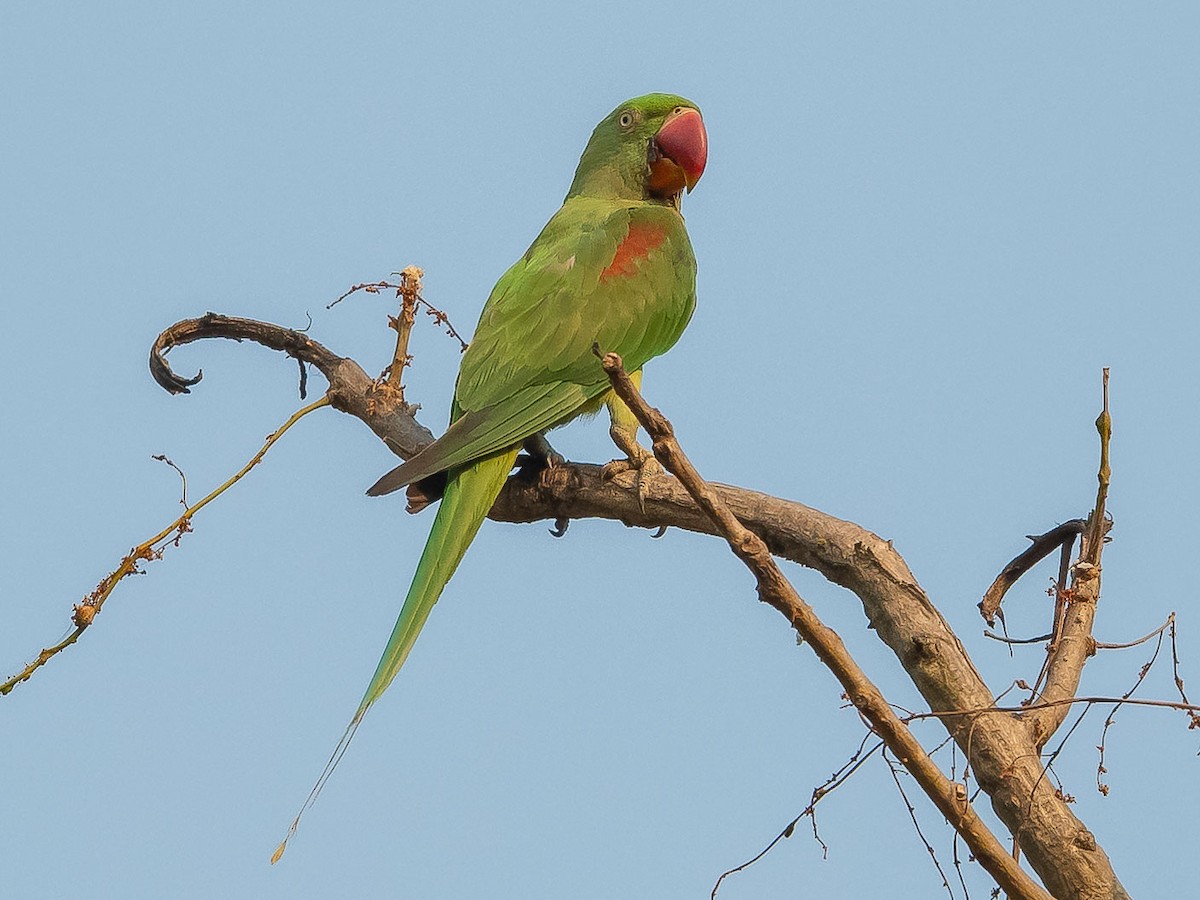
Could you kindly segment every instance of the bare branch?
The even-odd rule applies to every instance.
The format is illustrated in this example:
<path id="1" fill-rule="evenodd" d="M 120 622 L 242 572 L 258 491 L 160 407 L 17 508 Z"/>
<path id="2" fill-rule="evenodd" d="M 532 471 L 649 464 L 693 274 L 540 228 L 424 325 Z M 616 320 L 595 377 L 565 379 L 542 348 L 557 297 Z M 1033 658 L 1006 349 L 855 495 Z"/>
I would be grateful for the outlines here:
<path id="1" fill-rule="evenodd" d="M 1147 642 L 1167 629 L 1173 622 L 1174 614 L 1173 612 L 1163 624 L 1149 633 L 1132 641 L 1121 643 L 1094 641 L 1096 649 L 1107 649 L 1114 650 L 1131 648 Z M 1053 639 L 1054 635 L 1050 633 L 1028 638 L 1013 638 L 1009 636 L 997 634 L 986 629 L 982 636 L 999 642 L 1011 645 L 1026 645 L 1039 643 Z"/>
<path id="2" fill-rule="evenodd" d="M 1184 707 L 1189 709 L 1189 729 L 1200 728 L 1200 709 L 1192 707 L 1184 689 L 1184 681 L 1179 672 L 1180 661 L 1178 651 L 1176 628 L 1174 617 L 1174 613 L 1172 613 L 1169 632 L 1171 641 L 1173 666 L 1173 677 L 1175 685 L 1179 693 Z"/>
<path id="3" fill-rule="evenodd" d="M 1012 898 L 1043 898 L 1049 896 L 1016 863 L 974 811 L 959 787 L 943 774 L 847 651 L 838 635 L 821 621 L 783 576 L 762 539 L 742 525 L 714 489 L 702 479 L 677 443 L 670 423 L 658 411 L 649 408 L 622 367 L 620 356 L 610 353 L 603 356 L 603 366 L 617 395 L 626 403 L 652 439 L 655 457 L 682 482 L 694 501 L 716 525 L 734 552 L 756 577 L 759 597 L 782 613 L 844 687 L 849 698 L 920 785 L 949 823 L 963 836 L 977 860 Z"/>
<path id="4" fill-rule="evenodd" d="M 1039 643 L 1050 639 L 1054 636 L 1050 633 L 1030 638 L 1013 638 L 1009 636 L 997 634 L 989 630 L 985 630 L 982 636 L 996 641 L 1010 645 L 1023 645 Z"/>
<path id="5" fill-rule="evenodd" d="M 1174 619 L 1173 613 L 1166 624 L 1157 630 L 1158 640 L 1151 657 L 1142 667 L 1134 684 L 1111 709 L 1104 723 L 1100 743 L 1098 747 L 1099 757 L 1097 769 L 1097 788 L 1106 797 L 1109 792 L 1109 787 L 1103 780 L 1103 775 L 1108 771 L 1104 765 L 1105 759 L 1107 734 L 1110 728 L 1115 722 L 1115 716 L 1120 707 L 1129 700 L 1134 692 L 1141 686 L 1157 659 L 1163 644 L 1163 631 Z M 1153 635 L 1149 635 L 1142 640 L 1148 639 Z"/>
<path id="6" fill-rule="evenodd" d="M 954 895 L 945 872 L 932 845 L 926 837 L 920 826 L 915 807 L 911 803 L 900 779 L 899 764 L 891 758 L 885 749 L 883 756 L 887 763 L 890 774 L 909 815 L 915 831 L 922 843 L 942 881 L 943 886 L 952 900 Z"/>
<path id="7" fill-rule="evenodd" d="M 392 290 L 396 292 L 396 296 L 403 299 L 406 285 L 403 279 L 400 284 L 383 281 L 356 284 L 326 306 L 329 310 L 356 292 L 379 293 L 385 290 Z M 458 342 L 462 351 L 466 351 L 467 343 L 451 323 L 447 314 L 431 304 L 417 293 L 415 297 L 416 305 L 421 307 L 446 333 Z M 419 272 L 417 290 L 419 292 L 419 279 L 425 273 L 416 266 L 411 266 L 400 272 L 393 272 L 392 276 L 404 276 L 412 270 Z"/>
<path id="8" fill-rule="evenodd" d="M 75 643 L 82 634 L 91 624 L 120 581 L 132 574 L 141 574 L 139 562 L 161 559 L 168 546 L 177 546 L 184 535 L 192 530 L 191 521 L 195 514 L 235 484 L 262 460 L 267 452 L 293 425 L 307 414 L 328 405 L 328 400 L 323 398 L 295 412 L 279 429 L 267 437 L 259 451 L 236 473 L 194 505 L 186 508 L 180 516 L 154 536 L 134 547 L 82 602 L 74 607 L 72 617 L 75 628 L 60 642 L 44 649 L 19 673 L 0 684 L 0 696 L 6 695 L 19 684 L 29 679 L 34 672 L 59 653 Z M 157 456 L 178 472 L 183 480 L 183 498 L 186 505 L 186 478 L 178 467 L 164 456 Z"/>
<path id="9" fill-rule="evenodd" d="M 412 358 L 408 353 L 408 346 L 419 298 L 423 270 L 416 266 L 409 266 L 399 273 L 401 280 L 397 293 L 401 300 L 401 308 L 397 316 L 389 318 L 389 326 L 397 332 L 397 339 L 392 362 L 387 369 L 386 379 L 381 386 L 381 390 L 394 391 L 400 400 L 404 400 L 403 373 Z"/>
<path id="10" fill-rule="evenodd" d="M 339 356 L 301 332 L 254 320 L 209 313 L 200 318 L 183 320 L 162 332 L 154 343 L 150 355 L 150 369 L 156 381 L 170 393 L 186 393 L 202 379 L 202 371 L 192 378 L 178 377 L 167 363 L 166 354 L 174 347 L 202 339 L 218 338 L 254 342 L 270 349 L 279 350 L 318 369 L 330 384 L 326 394 L 333 408 L 360 418 L 397 455 L 407 459 L 433 440 L 433 434 L 414 420 L 415 409 L 397 398 L 378 395 L 375 383 L 355 361 Z"/>
<path id="11" fill-rule="evenodd" d="M 722 873 L 718 878 L 711 892 L 710 899 L 715 900 L 723 880 L 752 866 L 767 855 L 781 841 L 790 838 L 801 819 L 808 816 L 811 820 L 813 837 L 822 849 L 823 857 L 828 855 L 828 847 L 818 833 L 815 810 L 818 803 L 847 781 L 865 764 L 868 759 L 885 746 L 882 741 L 875 742 L 869 751 L 864 750 L 874 733 L 868 731 L 856 751 L 841 768 L 834 772 L 825 782 L 813 789 L 809 805 L 786 826 L 755 856 L 733 868 Z"/>
<path id="12" fill-rule="evenodd" d="M 1013 559 L 1003 568 L 978 605 L 982 616 L 992 628 L 1003 599 L 1009 588 L 1035 565 L 1055 550 L 1064 547 L 1069 549 L 1073 544 L 1076 536 L 1082 533 L 1086 522 L 1081 519 L 1073 519 L 1057 526 L 1041 535 L 1029 537 L 1032 545 Z"/>
<path id="13" fill-rule="evenodd" d="M 1112 431 L 1108 395 L 1109 371 L 1103 369 L 1102 410 L 1096 421 L 1100 442 L 1099 484 L 1095 506 L 1088 519 L 1079 561 L 1071 568 L 1072 578 L 1071 587 L 1064 593 L 1064 613 L 1061 623 L 1056 623 L 1055 638 L 1050 647 L 1045 667 L 1045 687 L 1041 694 L 1044 701 L 1055 701 L 1074 696 L 1078 689 L 1084 665 L 1095 652 L 1095 642 L 1092 633 L 1100 592 L 1101 572 L 1100 562 L 1105 536 L 1111 524 L 1105 514 L 1107 492 L 1110 480 L 1109 445 Z M 1061 724 L 1067 707 L 1049 706 L 1038 711 L 1032 720 L 1037 745 L 1042 747 Z"/>
<path id="14" fill-rule="evenodd" d="M 1174 625 L 1175 615 L 1173 611 L 1164 623 L 1156 629 L 1149 633 L 1139 638 L 1129 642 L 1121 643 L 1113 643 L 1096 641 L 1095 645 L 1097 649 L 1128 649 L 1147 642 L 1151 639 L 1162 634 L 1165 630 Z"/>
<path id="15" fill-rule="evenodd" d="M 1130 697 L 1126 698 L 1103 695 L 1089 695 L 1044 702 L 1039 701 L 1025 705 L 1013 706 L 992 705 L 985 707 L 957 710 L 940 710 L 908 715 L 902 718 L 905 723 L 932 718 L 943 719 L 957 717 L 972 717 L 987 713 L 1000 713 L 1019 714 L 1051 707 L 1069 707 L 1076 704 L 1085 704 L 1089 705 L 1119 703 L 1126 705 L 1141 706 L 1200 713 L 1200 706 L 1186 702 L 1134 698 Z"/>

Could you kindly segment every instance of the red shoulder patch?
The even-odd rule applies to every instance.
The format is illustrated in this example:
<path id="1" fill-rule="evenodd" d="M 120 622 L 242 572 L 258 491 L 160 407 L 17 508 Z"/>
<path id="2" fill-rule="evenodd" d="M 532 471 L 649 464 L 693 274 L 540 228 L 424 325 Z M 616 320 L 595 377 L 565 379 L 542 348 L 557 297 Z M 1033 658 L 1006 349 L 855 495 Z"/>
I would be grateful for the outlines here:
<path id="1" fill-rule="evenodd" d="M 666 238 L 665 232 L 658 226 L 645 223 L 631 223 L 627 234 L 618 246 L 610 263 L 601 273 L 600 280 L 605 282 L 615 277 L 628 277 L 636 272 L 638 262 L 663 243 Z"/>

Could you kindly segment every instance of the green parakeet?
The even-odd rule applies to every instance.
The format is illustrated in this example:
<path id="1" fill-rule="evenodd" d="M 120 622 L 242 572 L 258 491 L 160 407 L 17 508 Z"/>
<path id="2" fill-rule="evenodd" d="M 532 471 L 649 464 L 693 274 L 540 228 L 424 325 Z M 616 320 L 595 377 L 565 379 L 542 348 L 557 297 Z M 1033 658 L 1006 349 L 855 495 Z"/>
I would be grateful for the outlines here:
<path id="1" fill-rule="evenodd" d="M 378 496 L 445 472 L 444 494 L 396 625 L 350 726 L 321 781 L 331 772 L 359 721 L 396 676 L 431 611 L 497 497 L 525 440 L 607 404 L 612 422 L 610 435 L 636 468 L 652 456 L 636 443 L 637 420 L 612 392 L 592 345 L 622 355 L 626 369 L 640 378 L 642 366 L 674 345 L 691 317 L 695 302 L 695 257 L 679 210 L 681 193 L 694 187 L 706 166 L 707 136 L 698 107 L 682 97 L 651 93 L 620 105 L 597 125 L 583 153 L 565 201 L 526 252 L 498 281 L 483 309 L 474 337 L 462 358 L 448 431 L 424 450 L 381 478 L 367 493 Z"/>

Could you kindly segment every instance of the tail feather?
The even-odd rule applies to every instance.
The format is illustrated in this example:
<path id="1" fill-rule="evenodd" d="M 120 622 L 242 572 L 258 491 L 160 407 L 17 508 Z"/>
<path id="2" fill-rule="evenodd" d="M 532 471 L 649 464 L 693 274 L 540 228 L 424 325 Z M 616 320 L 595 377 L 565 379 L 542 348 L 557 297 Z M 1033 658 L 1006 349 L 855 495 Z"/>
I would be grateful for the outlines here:
<path id="1" fill-rule="evenodd" d="M 482 458 L 451 475 L 403 606 L 376 670 L 355 714 L 305 803 L 292 823 L 284 840 L 276 850 L 272 864 L 280 858 L 302 815 L 314 801 L 340 761 L 368 709 L 384 692 L 401 668 L 431 611 L 478 531 L 514 465 L 518 450 L 514 447 Z"/>
<path id="2" fill-rule="evenodd" d="M 355 715 L 357 721 L 389 685 L 404 662 L 429 614 L 463 557 L 513 467 L 518 450 L 514 447 L 478 460 L 450 477 L 404 604 L 379 664 Z"/>

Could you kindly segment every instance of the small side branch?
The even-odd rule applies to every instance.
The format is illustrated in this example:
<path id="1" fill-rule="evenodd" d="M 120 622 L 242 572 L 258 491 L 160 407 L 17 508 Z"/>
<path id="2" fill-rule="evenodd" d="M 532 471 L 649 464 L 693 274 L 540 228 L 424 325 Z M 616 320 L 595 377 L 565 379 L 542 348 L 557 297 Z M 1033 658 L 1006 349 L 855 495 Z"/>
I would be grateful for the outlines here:
<path id="1" fill-rule="evenodd" d="M 961 787 L 945 776 L 850 655 L 837 634 L 822 622 L 783 576 L 762 539 L 741 524 L 713 488 L 701 478 L 676 441 L 672 427 L 662 414 L 648 406 L 625 372 L 619 355 L 608 353 L 601 360 L 615 392 L 628 405 L 652 439 L 655 456 L 681 482 L 757 580 L 759 597 L 781 612 L 839 680 L 850 699 L 897 758 L 904 764 L 949 823 L 961 834 L 977 859 L 1011 898 L 1049 898 L 1048 894 L 1017 864 L 974 811 Z"/>
<path id="2" fill-rule="evenodd" d="M 375 390 L 375 381 L 352 359 L 340 357 L 302 332 L 255 320 L 210 313 L 198 318 L 181 320 L 162 332 L 155 341 L 150 352 L 150 370 L 157 383 L 171 393 L 186 393 L 202 379 L 202 371 L 190 378 L 177 375 L 167 363 L 166 355 L 174 347 L 200 340 L 216 338 L 253 342 L 270 349 L 281 351 L 321 372 L 330 384 L 326 394 L 331 407 L 358 417 L 399 457 L 408 458 L 433 441 L 433 434 L 414 419 L 415 409 L 399 398 L 382 395 Z"/>
<path id="3" fill-rule="evenodd" d="M 1098 481 L 1097 496 L 1094 509 L 1088 521 L 1088 536 L 1083 551 L 1083 557 L 1086 562 L 1094 566 L 1099 566 L 1102 547 L 1108 526 L 1105 520 L 1106 512 L 1106 501 L 1111 478 L 1109 451 L 1112 432 L 1112 424 L 1109 406 L 1109 383 L 1110 371 L 1106 366 L 1102 372 L 1102 410 L 1095 423 L 1100 440 L 1100 461 L 1097 477 Z"/>
<path id="4" fill-rule="evenodd" d="M 1128 702 L 1132 695 L 1142 684 L 1157 660 L 1163 644 L 1163 632 L 1174 620 L 1173 612 L 1167 622 L 1157 630 L 1158 639 L 1151 657 L 1142 667 L 1133 685 L 1110 710 L 1103 726 L 1100 743 L 1097 748 L 1099 753 L 1099 757 L 1097 769 L 1097 785 L 1099 792 L 1106 796 L 1109 792 L 1109 785 L 1103 781 L 1103 777 L 1107 772 L 1105 765 L 1105 758 L 1107 743 L 1107 737 L 1109 730 L 1115 722 L 1116 713 L 1124 703 Z M 1141 640 L 1147 640 L 1153 635 L 1148 635 Z"/>
<path id="5" fill-rule="evenodd" d="M 460 346 L 460 350 L 465 351 L 469 344 L 454 327 L 446 313 L 426 301 L 419 293 L 419 279 L 424 273 L 419 267 L 411 266 L 400 272 L 393 272 L 393 276 L 405 276 L 413 269 L 418 275 L 418 283 L 414 292 L 415 304 L 423 309 L 445 333 L 456 340 Z M 406 286 L 404 280 L 399 284 L 384 281 L 355 284 L 331 303 L 327 304 L 326 309 L 330 309 L 355 293 L 361 291 L 368 293 L 380 293 L 385 290 L 394 290 L 397 296 L 403 299 Z"/>
<path id="6" fill-rule="evenodd" d="M 821 846 L 823 858 L 827 858 L 828 848 L 818 831 L 816 816 L 816 805 L 847 781 L 877 752 L 884 748 L 883 742 L 875 742 L 870 750 L 865 750 L 873 735 L 869 730 L 856 751 L 841 768 L 834 772 L 824 783 L 813 789 L 809 805 L 789 822 L 766 846 L 753 857 L 721 874 L 716 881 L 710 895 L 710 900 L 714 900 L 724 880 L 730 876 L 744 871 L 765 857 L 780 842 L 791 837 L 801 819 L 809 817 L 811 821 L 813 838 Z"/>
<path id="7" fill-rule="evenodd" d="M 1106 518 L 1106 499 L 1111 476 L 1109 450 L 1112 428 L 1109 406 L 1109 370 L 1105 367 L 1102 378 L 1102 410 L 1096 422 L 1100 446 L 1096 503 L 1087 521 L 1079 560 L 1071 568 L 1071 585 L 1062 597 L 1064 609 L 1060 620 L 1055 622 L 1055 633 L 1045 665 L 1045 686 L 1040 699 L 1050 703 L 1074 696 L 1078 689 L 1084 666 L 1097 648 L 1092 634 L 1101 585 L 1101 556 L 1106 535 L 1112 523 Z M 1039 711 L 1032 720 L 1038 745 L 1042 747 L 1062 723 L 1066 714 L 1066 707 L 1051 706 Z"/>
<path id="8" fill-rule="evenodd" d="M 1077 536 L 1083 532 L 1086 522 L 1082 519 L 1074 519 L 1063 523 L 1038 536 L 1030 536 L 1031 546 L 1014 558 L 1003 568 L 978 605 L 982 616 L 990 627 L 995 627 L 995 619 L 1000 610 L 1002 601 L 1006 593 L 1018 580 L 1038 563 L 1057 549 L 1064 548 L 1064 552 L 1069 552 Z"/>
<path id="9" fill-rule="evenodd" d="M 120 581 L 132 574 L 140 574 L 139 562 L 160 559 L 168 546 L 177 546 L 184 535 L 191 531 L 191 521 L 195 514 L 235 484 L 260 462 L 271 447 L 299 420 L 310 413 L 329 404 L 328 399 L 323 398 L 297 411 L 273 433 L 267 437 L 259 451 L 236 473 L 194 505 L 187 507 L 179 517 L 151 538 L 134 547 L 82 602 L 74 607 L 72 621 L 75 627 L 62 641 L 44 649 L 19 673 L 0 684 L 0 696 L 6 695 L 56 655 L 74 643 L 91 624 Z M 184 479 L 184 497 L 186 503 L 186 479 Z M 169 464 L 178 471 L 178 467 L 163 458 Z"/>
<path id="10" fill-rule="evenodd" d="M 302 332 L 255 320 L 221 315 L 210 312 L 200 318 L 181 320 L 162 332 L 155 341 L 150 352 L 149 364 L 152 375 L 158 384 L 170 393 L 190 393 L 190 389 L 203 379 L 203 370 L 190 378 L 177 375 L 167 362 L 166 355 L 173 347 L 202 339 L 219 338 L 257 343 L 270 349 L 281 351 L 318 369 L 331 381 L 339 366 L 344 360 Z"/>
<path id="11" fill-rule="evenodd" d="M 395 391 L 402 402 L 404 398 L 403 373 L 411 360 L 408 350 L 409 341 L 419 299 L 423 270 L 416 266 L 409 266 L 400 273 L 401 280 L 397 292 L 401 300 L 401 307 L 397 317 L 389 317 L 389 326 L 398 333 L 392 362 L 388 368 L 382 389 Z"/>

